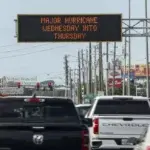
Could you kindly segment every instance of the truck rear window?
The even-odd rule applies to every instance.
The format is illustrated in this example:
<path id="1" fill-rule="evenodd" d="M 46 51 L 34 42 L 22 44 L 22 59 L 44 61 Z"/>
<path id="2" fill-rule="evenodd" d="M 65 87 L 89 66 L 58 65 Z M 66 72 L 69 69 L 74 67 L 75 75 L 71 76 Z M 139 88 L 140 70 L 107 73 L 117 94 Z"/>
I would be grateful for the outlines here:
<path id="1" fill-rule="evenodd" d="M 145 115 L 149 115 L 150 113 L 150 109 L 147 101 L 131 100 L 99 100 L 96 107 L 94 114 L 132 114 L 139 115 L 137 114 Z"/>
<path id="2" fill-rule="evenodd" d="M 4 118 L 9 120 L 9 118 L 12 119 L 12 118 L 17 119 L 27 119 L 33 120 L 31 119 L 38 120 L 45 120 L 66 121 L 70 121 L 68 120 L 74 121 L 78 121 L 78 116 L 75 108 L 72 102 L 66 100 L 62 100 L 56 99 L 47 100 L 42 104 L 38 104 L 40 105 L 34 104 L 30 105 L 30 103 L 26 104 L 26 102 L 24 102 L 24 99 L 3 99 L 1 100 L 0 98 L 0 119 Z"/>

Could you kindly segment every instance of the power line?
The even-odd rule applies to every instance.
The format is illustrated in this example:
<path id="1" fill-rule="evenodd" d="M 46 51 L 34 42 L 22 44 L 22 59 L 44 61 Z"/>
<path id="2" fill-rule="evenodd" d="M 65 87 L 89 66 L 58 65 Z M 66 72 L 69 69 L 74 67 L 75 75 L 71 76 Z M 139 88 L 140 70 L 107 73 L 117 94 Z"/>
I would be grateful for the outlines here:
<path id="1" fill-rule="evenodd" d="M 13 44 L 3 45 L 0 45 L 0 48 L 4 48 L 2 47 L 6 48 L 4 47 L 16 46 L 19 44 L 17 43 Z M 45 45 L 47 45 L 46 43 Z"/>
<path id="2" fill-rule="evenodd" d="M 31 48 L 33 48 L 41 46 L 45 46 L 45 44 L 41 44 L 43 45 L 35 45 L 31 47 L 27 48 L 23 48 L 11 50 L 9 50 L 1 52 L 0 53 L 7 53 L 14 52 L 18 51 L 27 50 Z"/>
<path id="3" fill-rule="evenodd" d="M 64 46 L 60 46 L 52 48 L 45 49 L 37 51 L 26 53 L 17 55 L 13 55 L 4 57 L 0 57 L 0 59 L 13 58 L 14 57 L 23 56 L 27 55 L 34 54 L 41 52 L 53 50 L 59 48 L 65 47 L 69 45 L 62 45 Z"/>
<path id="4" fill-rule="evenodd" d="M 46 72 L 41 74 L 41 73 L 35 75 L 40 75 L 38 76 L 45 75 L 50 76 L 52 74 L 58 74 L 59 73 L 60 74 L 61 72 L 61 76 L 64 72 L 65 71 L 60 71 L 56 72 Z"/>
<path id="5" fill-rule="evenodd" d="M 0 45 L 0 47 L 7 47 L 16 45 L 18 44 L 11 44 L 7 45 Z"/>
<path id="6" fill-rule="evenodd" d="M 38 73 L 34 74 L 32 74 L 32 76 L 36 76 L 40 78 L 41 76 L 48 79 L 45 80 L 49 80 L 50 77 L 50 79 L 53 78 L 60 78 L 58 77 L 63 75 L 63 71 L 59 71 L 61 72 L 53 72 L 42 74 Z M 1 77 L 4 76 L 12 76 L 8 74 L 4 74 L 6 75 L 1 75 Z M 22 74 L 17 74 L 19 73 L 15 74 L 15 76 L 22 76 Z M 48 75 L 46 76 L 43 75 L 47 75 L 45 74 L 49 74 L 49 77 Z M 31 76 L 30 74 L 29 76 Z M 28 75 L 27 74 L 27 76 L 28 76 Z M 52 75 L 52 76 L 51 77 L 51 75 Z M 55 76 L 54 77 L 54 75 L 55 75 Z"/>

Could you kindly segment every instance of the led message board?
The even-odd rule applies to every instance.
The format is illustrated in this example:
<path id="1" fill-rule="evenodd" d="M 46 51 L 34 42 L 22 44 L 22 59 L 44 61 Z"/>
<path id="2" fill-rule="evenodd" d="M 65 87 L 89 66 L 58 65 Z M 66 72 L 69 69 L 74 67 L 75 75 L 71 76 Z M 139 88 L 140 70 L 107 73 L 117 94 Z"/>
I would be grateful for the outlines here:
<path id="1" fill-rule="evenodd" d="M 113 42 L 122 41 L 122 15 L 120 14 L 115 14 L 85 15 L 33 15 L 25 15 L 21 14 L 23 15 L 18 15 L 18 20 L 17 18 L 18 26 L 18 42 L 98 42 L 102 41 L 106 42 Z"/>

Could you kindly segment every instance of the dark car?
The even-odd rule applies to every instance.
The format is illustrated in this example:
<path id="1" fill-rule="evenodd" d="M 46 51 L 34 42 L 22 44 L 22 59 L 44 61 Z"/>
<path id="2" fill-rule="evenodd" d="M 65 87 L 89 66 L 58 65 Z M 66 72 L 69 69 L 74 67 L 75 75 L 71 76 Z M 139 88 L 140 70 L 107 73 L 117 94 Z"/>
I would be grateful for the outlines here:
<path id="1" fill-rule="evenodd" d="M 88 119 L 82 119 L 79 117 L 74 105 L 71 99 L 55 97 L 54 98 L 48 97 L 24 97 L 26 96 L 19 97 L 11 96 L 9 97 L 1 97 L 0 100 L 0 146 L 2 149 L 19 150 L 70 150 L 68 149 L 75 150 L 89 150 L 89 135 L 88 126 L 92 126 L 92 120 Z"/>

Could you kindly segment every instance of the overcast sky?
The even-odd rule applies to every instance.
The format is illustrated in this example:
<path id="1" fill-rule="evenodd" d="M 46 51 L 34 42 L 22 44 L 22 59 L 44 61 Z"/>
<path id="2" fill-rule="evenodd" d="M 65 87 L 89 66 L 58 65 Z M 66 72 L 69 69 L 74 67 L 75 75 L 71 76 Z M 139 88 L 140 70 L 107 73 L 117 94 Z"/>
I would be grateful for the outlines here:
<path id="1" fill-rule="evenodd" d="M 17 14 L 71 14 L 75 13 L 82 14 L 90 13 L 94 14 L 107 13 L 122 13 L 124 18 L 128 18 L 128 0 L 77 0 L 73 1 L 69 0 L 23 0 L 0 0 L 0 59 L 1 69 L 0 74 L 1 76 L 6 75 L 21 75 L 28 76 L 37 75 L 42 78 L 45 78 L 47 73 L 52 78 L 64 78 L 63 62 L 63 58 L 65 54 L 69 54 L 73 56 L 77 56 L 77 51 L 80 49 L 85 49 L 89 44 L 65 43 L 58 44 L 52 43 L 46 44 L 42 43 L 38 44 L 37 43 L 33 44 L 18 44 L 16 39 L 14 38 L 15 32 L 15 26 L 14 19 L 16 19 Z M 132 52 L 132 63 L 145 63 L 145 38 L 132 38 L 132 46 L 131 44 Z M 131 0 L 131 15 L 132 18 L 144 18 L 144 0 Z M 71 64 L 72 68 L 76 67 L 76 57 L 70 57 Z M 119 42 L 119 48 L 117 49 L 117 53 L 121 53 L 121 45 Z M 148 10 L 150 10 L 150 4 L 150 0 L 148 0 Z M 147 16 L 150 16 L 150 11 L 149 11 Z M 36 52 L 40 50 L 44 50 L 41 52 Z M 103 50 L 105 52 L 105 45 Z"/>

